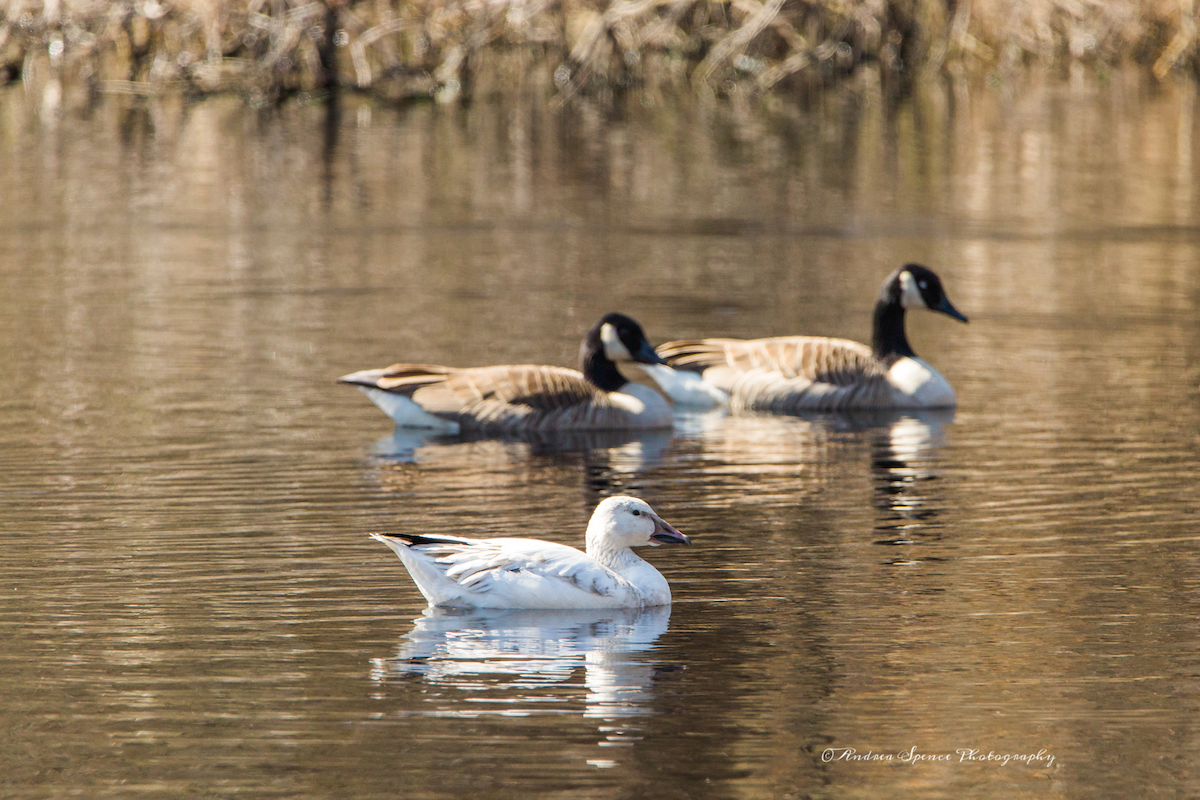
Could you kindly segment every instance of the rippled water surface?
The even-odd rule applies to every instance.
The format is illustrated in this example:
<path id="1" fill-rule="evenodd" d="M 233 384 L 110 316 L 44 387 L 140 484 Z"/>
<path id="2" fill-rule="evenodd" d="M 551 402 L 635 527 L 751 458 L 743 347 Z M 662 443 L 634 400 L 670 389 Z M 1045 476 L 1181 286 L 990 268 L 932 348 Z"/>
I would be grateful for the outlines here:
<path id="1" fill-rule="evenodd" d="M 316 105 L 254 111 L 222 98 L 189 105 L 115 99 L 46 118 L 18 86 L 0 92 L 0 477 L 1 794 L 13 797 L 948 797 L 1179 797 L 1200 795 L 1200 177 L 1193 90 L 1118 74 L 1103 82 L 1032 80 L 1016 87 L 928 86 L 896 101 L 865 85 L 803 111 L 747 112 L 638 108 L 609 121 L 583 108 L 558 113 L 535 106 L 383 109 L 347 101 L 332 120 Z M 910 314 L 910 340 L 958 389 L 957 413 L 792 418 L 679 415 L 674 434 L 532 442 L 457 441 L 401 432 L 336 375 L 402 360 L 460 365 L 575 362 L 580 334 L 608 309 L 635 315 L 655 342 L 698 335 L 761 336 L 808 332 L 868 340 L 871 304 L 885 274 L 910 259 L 934 267 L 970 323 Z M 649 552 L 675 590 L 674 607 L 644 612 L 430 612 L 394 555 L 366 536 L 375 529 L 532 536 L 578 545 L 593 504 L 617 491 L 642 495 L 695 545 Z"/>

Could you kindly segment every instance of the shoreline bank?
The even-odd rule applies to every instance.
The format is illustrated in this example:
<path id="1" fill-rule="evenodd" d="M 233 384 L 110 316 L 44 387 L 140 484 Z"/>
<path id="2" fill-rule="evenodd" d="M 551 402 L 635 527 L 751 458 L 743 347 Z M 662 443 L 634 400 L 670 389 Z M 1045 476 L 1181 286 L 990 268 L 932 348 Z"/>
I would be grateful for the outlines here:
<path id="1" fill-rule="evenodd" d="M 865 0 L 798 3 L 781 0 L 618 0 L 609 4 L 585 0 L 430 0 L 426 2 L 262 0 L 239 3 L 204 0 L 104 2 L 97 0 L 10 0 L 0 11 L 0 84 L 21 81 L 46 93 L 45 103 L 54 104 L 64 91 L 144 95 L 236 93 L 264 105 L 295 94 L 341 89 L 363 92 L 386 102 L 428 99 L 446 103 L 495 95 L 534 94 L 561 102 L 578 95 L 604 100 L 634 89 L 653 94 L 686 92 L 711 97 L 802 96 L 845 79 L 869 64 L 886 80 L 901 84 L 922 73 L 1011 75 L 1029 65 L 1088 65 L 1101 71 L 1132 63 L 1150 69 L 1157 78 L 1197 74 L 1196 18 L 1191 4 L 1156 0 L 1115 0 L 1087 5 L 1056 0 Z"/>

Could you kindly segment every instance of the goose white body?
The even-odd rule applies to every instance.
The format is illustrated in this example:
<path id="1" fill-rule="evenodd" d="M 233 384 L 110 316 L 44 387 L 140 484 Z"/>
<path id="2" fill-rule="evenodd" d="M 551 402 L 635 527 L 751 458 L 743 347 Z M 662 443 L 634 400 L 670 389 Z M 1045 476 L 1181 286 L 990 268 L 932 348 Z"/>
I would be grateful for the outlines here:
<path id="1" fill-rule="evenodd" d="M 460 432 L 460 425 L 456 422 L 438 417 L 428 412 L 407 396 L 360 384 L 357 387 L 400 428 L 426 429 L 456 435 Z M 355 373 L 345 377 L 346 382 L 351 382 L 362 374 Z"/>
<path id="2" fill-rule="evenodd" d="M 887 380 L 893 389 L 893 401 L 890 407 L 899 408 L 953 408 L 956 404 L 956 393 L 948 381 L 930 365 L 922 359 L 914 357 L 905 357 L 900 359 L 888 370 Z"/>
<path id="3" fill-rule="evenodd" d="M 631 421 L 630 428 L 669 428 L 672 424 L 672 412 L 669 404 L 662 394 L 646 386 L 634 383 L 627 383 L 622 389 L 608 393 L 608 399 L 615 406 L 625 411 Z"/>
<path id="4" fill-rule="evenodd" d="M 694 409 L 708 409 L 724 407 L 730 403 L 728 393 L 708 382 L 698 373 L 688 370 L 677 370 L 665 365 L 639 365 L 670 399 L 674 404 Z"/>
<path id="5" fill-rule="evenodd" d="M 631 547 L 664 543 L 688 544 L 689 540 L 655 514 L 643 500 L 624 496 L 605 499 L 596 509 L 587 528 L 587 553 L 565 545 L 528 538 L 475 539 L 438 535 L 371 534 L 398 555 L 430 606 L 469 608 L 581 609 L 634 608 L 670 605 L 670 586 L 658 570 L 632 552 Z"/>

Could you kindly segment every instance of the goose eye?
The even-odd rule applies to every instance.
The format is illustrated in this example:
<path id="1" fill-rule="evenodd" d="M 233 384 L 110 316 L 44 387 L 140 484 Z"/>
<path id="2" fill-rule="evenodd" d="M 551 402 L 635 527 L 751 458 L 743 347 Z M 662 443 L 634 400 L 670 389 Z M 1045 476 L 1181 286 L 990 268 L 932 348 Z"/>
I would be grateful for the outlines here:
<path id="1" fill-rule="evenodd" d="M 633 510 L 632 513 L 635 516 L 641 516 L 642 512 L 639 510 Z"/>
<path id="2" fill-rule="evenodd" d="M 919 281 L 919 286 L 921 290 L 925 290 L 927 287 L 927 282 L 923 281 Z"/>

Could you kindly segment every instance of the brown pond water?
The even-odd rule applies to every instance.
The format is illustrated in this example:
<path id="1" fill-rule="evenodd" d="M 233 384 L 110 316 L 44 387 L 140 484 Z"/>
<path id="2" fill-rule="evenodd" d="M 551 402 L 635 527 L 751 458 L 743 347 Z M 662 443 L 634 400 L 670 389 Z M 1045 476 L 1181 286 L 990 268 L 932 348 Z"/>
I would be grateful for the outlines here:
<path id="1" fill-rule="evenodd" d="M 615 120 L 530 106 L 384 109 L 349 102 L 329 125 L 318 106 L 256 111 L 224 98 L 186 106 L 111 98 L 90 111 L 43 118 L 18 86 L 0 92 L 0 520 L 0 641 L 0 784 L 4 797 L 946 797 L 1200 796 L 1200 151 L 1195 89 L 1120 75 L 996 88 L 933 84 L 894 104 L 872 91 L 831 93 L 818 108 L 771 117 L 640 107 Z M 525 443 L 430 440 L 403 433 L 336 375 L 401 359 L 449 364 L 574 363 L 581 333 L 608 309 L 635 315 L 653 339 L 817 333 L 865 339 L 879 281 L 907 259 L 935 267 L 970 326 L 926 314 L 909 320 L 914 347 L 956 385 L 957 414 L 800 418 L 680 416 L 674 436 Z M 596 500 L 619 490 L 638 494 L 694 539 L 694 548 L 652 551 L 678 600 L 668 613 L 431 615 L 397 559 L 365 534 L 378 529 L 533 535 L 576 545 Z M 988 753 L 1037 759 L 987 762 Z"/>

